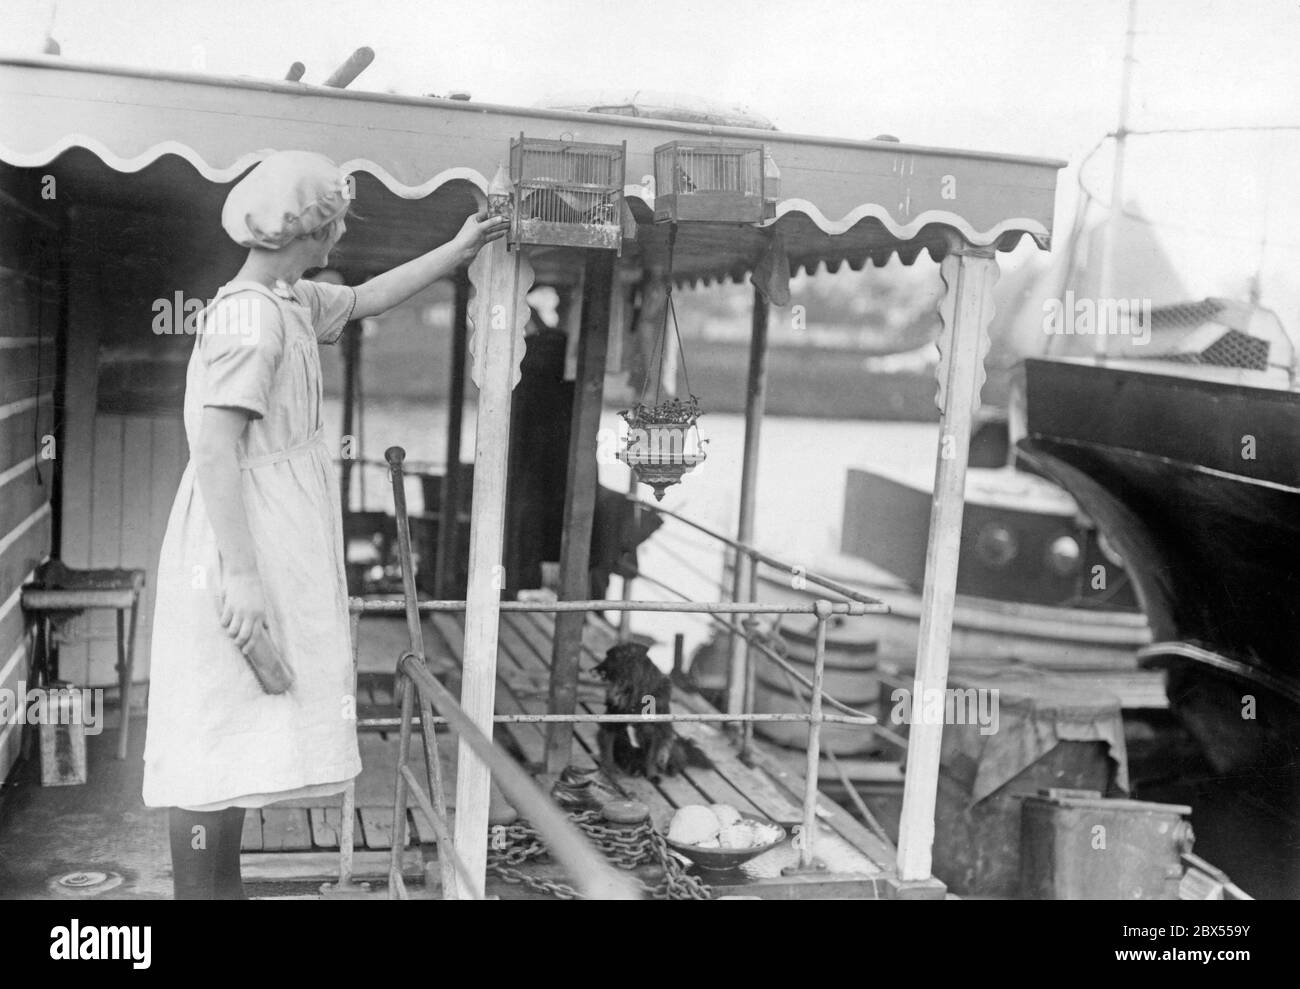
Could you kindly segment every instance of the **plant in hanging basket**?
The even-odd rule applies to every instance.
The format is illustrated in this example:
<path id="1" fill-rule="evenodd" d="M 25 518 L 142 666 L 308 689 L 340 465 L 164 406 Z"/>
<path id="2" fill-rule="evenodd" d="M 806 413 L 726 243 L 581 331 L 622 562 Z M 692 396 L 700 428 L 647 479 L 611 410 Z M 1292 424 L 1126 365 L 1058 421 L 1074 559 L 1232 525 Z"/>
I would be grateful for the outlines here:
<path id="1" fill-rule="evenodd" d="M 697 398 L 693 394 L 686 402 L 676 399 L 650 406 L 641 403 L 619 413 L 629 427 L 624 447 L 618 454 L 618 458 L 627 464 L 639 481 L 653 487 L 656 500 L 662 500 L 666 488 L 680 482 L 681 478 L 706 458 L 704 447 L 708 440 L 700 440 L 697 423 L 702 413 Z"/>

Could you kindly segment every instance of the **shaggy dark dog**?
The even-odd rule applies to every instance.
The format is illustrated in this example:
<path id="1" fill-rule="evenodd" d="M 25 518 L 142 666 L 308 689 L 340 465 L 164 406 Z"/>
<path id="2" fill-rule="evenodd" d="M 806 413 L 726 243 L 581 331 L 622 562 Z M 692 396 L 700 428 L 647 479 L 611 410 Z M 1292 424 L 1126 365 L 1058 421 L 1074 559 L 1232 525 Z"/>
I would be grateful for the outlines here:
<path id="1" fill-rule="evenodd" d="M 598 733 L 602 769 L 612 778 L 616 767 L 629 775 L 641 775 L 656 781 L 662 773 L 675 774 L 688 762 L 684 745 L 666 721 L 641 724 L 601 724 Z M 606 682 L 606 714 L 671 714 L 671 679 L 659 670 L 650 659 L 646 646 L 634 643 L 625 643 L 611 647 L 595 670 Z"/>

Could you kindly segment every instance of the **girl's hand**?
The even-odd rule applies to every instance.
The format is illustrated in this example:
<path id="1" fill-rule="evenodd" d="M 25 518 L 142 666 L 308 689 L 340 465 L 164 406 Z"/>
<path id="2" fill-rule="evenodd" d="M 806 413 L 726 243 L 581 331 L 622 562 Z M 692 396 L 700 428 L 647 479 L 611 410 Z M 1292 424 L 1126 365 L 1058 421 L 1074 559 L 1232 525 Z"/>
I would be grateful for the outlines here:
<path id="1" fill-rule="evenodd" d="M 472 214 L 467 219 L 455 239 L 463 263 L 470 263 L 485 245 L 504 236 L 508 227 L 509 219 L 502 216 L 488 217 L 484 214 Z"/>
<path id="2" fill-rule="evenodd" d="M 248 646 L 256 632 L 263 628 L 267 613 L 266 603 L 260 579 L 256 574 L 228 576 L 223 581 L 220 621 L 222 626 L 242 651 Z"/>

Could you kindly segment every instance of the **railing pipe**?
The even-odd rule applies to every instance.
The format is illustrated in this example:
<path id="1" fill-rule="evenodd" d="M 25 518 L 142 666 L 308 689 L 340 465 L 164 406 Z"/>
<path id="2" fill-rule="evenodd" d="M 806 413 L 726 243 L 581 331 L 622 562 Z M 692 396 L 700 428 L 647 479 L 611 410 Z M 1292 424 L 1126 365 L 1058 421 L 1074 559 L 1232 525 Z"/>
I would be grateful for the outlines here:
<path id="1" fill-rule="evenodd" d="M 588 724 L 693 723 L 737 723 L 808 722 L 810 715 L 794 712 L 767 712 L 730 714 L 726 712 L 658 714 L 597 714 L 576 712 L 571 714 L 499 714 L 492 717 L 493 724 L 548 724 L 555 723 Z M 847 715 L 827 714 L 821 719 L 828 723 L 852 726 L 874 727 L 878 720 L 872 715 Z M 401 717 L 392 716 L 361 720 L 362 726 L 371 729 L 401 727 Z M 437 726 L 450 725 L 449 719 L 433 714 L 427 719 L 423 715 L 408 719 L 412 728 L 426 723 Z"/>
<path id="2" fill-rule="evenodd" d="M 759 550 L 753 546 L 740 542 L 672 510 L 638 499 L 637 503 L 643 508 L 675 519 L 737 550 L 766 565 L 791 574 L 795 572 L 788 564 Z M 866 603 L 880 605 L 884 613 L 888 613 L 888 607 L 878 600 L 840 582 L 810 570 L 800 570 L 800 576 L 809 582 L 851 600 Z"/>
<path id="3" fill-rule="evenodd" d="M 404 460 L 406 451 L 395 445 L 385 451 L 385 458 L 389 466 L 395 509 L 395 520 L 403 584 L 403 598 L 410 650 L 424 662 L 423 636 L 415 582 L 413 558 L 405 491 Z M 421 732 L 432 805 L 446 820 L 446 799 L 442 784 L 441 762 L 437 746 L 435 725 L 429 724 Z M 405 844 L 406 824 L 405 814 L 406 794 L 401 781 L 396 781 L 393 854 L 393 867 L 400 873 L 401 854 Z M 407 679 L 399 676 L 397 684 L 402 709 L 399 765 L 404 766 L 408 757 L 413 700 Z M 435 826 L 444 898 L 455 894 L 456 876 L 451 866 L 452 844 L 441 828 Z"/>
<path id="4" fill-rule="evenodd" d="M 439 839 L 440 864 L 443 872 L 452 871 L 463 881 L 472 899 L 481 900 L 485 898 L 484 891 L 480 890 L 461 858 L 455 851 L 450 838 L 450 825 L 444 809 L 441 816 L 421 787 L 415 775 L 407 765 L 401 765 L 400 772 L 421 810 L 429 819 Z M 444 879 L 443 888 L 443 898 L 447 899 L 450 888 Z M 443 853 L 442 846 L 444 841 L 446 845 L 446 856 L 442 859 Z"/>
<path id="5" fill-rule="evenodd" d="M 638 899 L 638 893 L 629 880 L 620 874 L 597 852 L 583 835 L 537 787 L 532 778 L 488 738 L 460 708 L 454 697 L 428 670 L 420 658 L 408 652 L 399 660 L 398 671 L 404 673 L 447 721 L 460 737 L 488 767 L 494 779 L 510 802 L 540 833 L 550 852 L 576 881 L 586 897 L 597 899 Z"/>
<path id="6" fill-rule="evenodd" d="M 829 608 L 822 606 L 830 603 L 818 600 L 817 604 L 817 624 L 815 646 L 813 684 L 810 702 L 805 784 L 803 804 L 803 840 L 800 845 L 800 867 L 807 870 L 813 867 L 815 838 L 817 824 L 816 815 L 820 762 L 820 745 L 823 716 L 822 708 L 826 641 L 826 622 L 830 615 Z"/>
<path id="7" fill-rule="evenodd" d="M 399 778 L 394 788 L 393 832 L 390 856 L 388 895 L 390 899 L 407 899 L 402 873 L 402 862 L 405 850 L 406 836 L 407 785 Z M 404 766 L 409 751 L 413 702 L 412 686 L 406 677 L 398 675 L 396 687 L 400 698 L 401 717 L 398 754 L 399 766 Z"/>
<path id="8" fill-rule="evenodd" d="M 541 613 L 619 611 L 717 614 L 814 614 L 813 605 L 780 604 L 757 602 L 710 602 L 632 601 L 591 599 L 563 601 L 502 601 L 499 608 L 503 612 Z M 852 616 L 885 613 L 888 607 L 880 603 L 828 602 L 829 614 Z M 349 606 L 362 612 L 395 614 L 407 610 L 404 601 L 373 601 L 353 598 Z M 419 601 L 415 608 L 420 612 L 462 612 L 466 610 L 466 601 L 427 601 Z"/>

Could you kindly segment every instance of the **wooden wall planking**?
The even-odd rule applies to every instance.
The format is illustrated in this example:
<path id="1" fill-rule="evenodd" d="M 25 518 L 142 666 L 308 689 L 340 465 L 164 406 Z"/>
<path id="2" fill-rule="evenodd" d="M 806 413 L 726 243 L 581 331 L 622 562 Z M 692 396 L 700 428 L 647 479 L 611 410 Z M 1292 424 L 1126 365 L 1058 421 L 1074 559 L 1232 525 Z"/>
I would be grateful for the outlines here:
<path id="1" fill-rule="evenodd" d="M 48 557 L 51 545 L 51 514 L 49 502 L 53 473 L 49 460 L 42 457 L 42 437 L 53 430 L 53 396 L 58 318 L 57 271 L 32 259 L 47 258 L 57 227 L 34 219 L 5 200 L 0 205 L 0 308 L 0 688 L 15 690 L 29 677 L 32 634 L 21 607 L 21 586 L 30 579 L 35 568 Z M 14 720 L 0 724 L 0 780 L 5 779 L 17 757 L 22 734 Z"/>
<path id="2" fill-rule="evenodd" d="M 150 638 L 154 608 L 158 557 L 175 494 L 188 457 L 182 424 L 177 420 L 98 414 L 94 420 L 94 441 L 90 474 L 91 502 L 86 532 L 78 535 L 78 550 L 88 544 L 87 566 L 137 568 L 146 570 L 146 584 L 141 600 L 134 669 L 134 681 L 148 680 Z M 114 615 L 106 611 L 93 614 L 88 630 L 90 641 L 80 648 L 80 682 L 106 686 L 115 683 L 116 644 Z M 72 676 L 72 667 L 61 661 L 65 675 Z M 75 545 L 65 536 L 65 554 Z"/>
<path id="3" fill-rule="evenodd" d="M 0 655 L 0 688 L 18 693 L 22 682 L 26 679 L 28 667 L 27 657 L 29 654 L 27 637 L 23 636 L 17 642 L 12 651 L 5 655 Z M 4 778 L 18 757 L 22 738 L 21 726 L 15 721 L 0 725 L 0 779 Z M 24 703 L 20 696 L 18 703 Z"/>
<path id="4" fill-rule="evenodd" d="M 69 567 L 82 568 L 90 566 L 90 537 L 92 506 L 91 481 L 94 465 L 94 423 L 97 395 L 101 276 L 97 254 L 92 254 L 79 264 L 76 277 L 69 284 L 68 321 L 68 338 L 71 342 L 66 362 L 62 503 L 60 556 Z M 59 652 L 60 671 L 62 676 L 79 684 L 85 684 L 89 666 L 89 646 L 83 642 L 61 646 Z M 72 221 L 70 233 L 75 237 L 94 242 L 96 234 L 92 213 L 89 218 Z"/>
<path id="5" fill-rule="evenodd" d="M 55 365 L 55 355 L 53 341 L 53 327 L 45 333 L 41 346 L 36 345 L 23 338 L 21 345 L 0 347 L 0 404 L 7 404 L 22 398 L 31 397 L 46 390 L 53 381 Z M 11 291 L 19 291 L 19 279 L 5 278 L 3 282 L 8 283 Z M 0 332 L 0 341 L 11 341 L 18 339 Z"/>
<path id="6" fill-rule="evenodd" d="M 98 412 L 99 330 L 105 306 L 103 294 L 113 290 L 112 272 L 102 266 L 112 262 L 97 254 L 82 257 L 77 277 L 69 289 L 69 337 L 77 342 L 68 354 L 61 558 L 72 567 L 143 568 L 147 575 L 139 615 L 133 680 L 147 680 L 158 557 L 168 517 L 188 455 L 181 417 L 159 418 Z M 66 644 L 60 648 L 60 671 L 65 678 L 87 685 L 115 685 L 116 631 L 114 614 L 104 611 L 86 614 L 81 630 L 88 639 Z M 94 241 L 105 218 L 93 216 L 86 218 L 83 236 Z"/>

